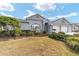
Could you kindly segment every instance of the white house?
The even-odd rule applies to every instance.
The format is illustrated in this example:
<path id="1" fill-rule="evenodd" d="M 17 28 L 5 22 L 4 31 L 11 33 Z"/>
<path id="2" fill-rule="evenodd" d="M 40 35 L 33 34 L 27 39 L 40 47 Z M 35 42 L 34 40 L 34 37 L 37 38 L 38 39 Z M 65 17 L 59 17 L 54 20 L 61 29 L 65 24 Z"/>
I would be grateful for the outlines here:
<path id="1" fill-rule="evenodd" d="M 58 19 L 54 21 L 51 22 L 51 27 L 50 25 L 51 30 L 49 31 L 54 32 L 63 32 L 67 33 L 68 32 L 72 32 L 72 24 L 64 18 L 59 18 L 61 19 Z"/>
<path id="2" fill-rule="evenodd" d="M 12 25 L 8 24 L 6 26 L 2 26 L 2 24 L 0 27 L 0 31 L 5 31 L 14 30 L 15 29 Z"/>
<path id="3" fill-rule="evenodd" d="M 56 32 L 60 32 L 71 33 L 76 31 L 77 33 L 79 30 L 79 24 L 74 24 L 70 23 L 67 19 L 63 18 L 60 18 L 54 21 L 50 21 L 42 16 L 38 14 L 34 14 L 36 15 L 33 15 L 29 17 L 27 17 L 24 21 L 23 19 L 20 23 L 20 26 L 21 30 L 29 30 L 34 31 L 34 30 L 38 32 L 43 32 L 44 31 L 48 33 Z"/>

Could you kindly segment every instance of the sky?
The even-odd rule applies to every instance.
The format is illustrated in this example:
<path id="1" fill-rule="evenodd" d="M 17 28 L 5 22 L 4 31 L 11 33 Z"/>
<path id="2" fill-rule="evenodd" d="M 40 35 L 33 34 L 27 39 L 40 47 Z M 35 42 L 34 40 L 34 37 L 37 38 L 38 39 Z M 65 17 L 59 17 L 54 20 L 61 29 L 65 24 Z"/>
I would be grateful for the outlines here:
<path id="1" fill-rule="evenodd" d="M 47 19 L 49 19 L 51 21 L 55 20 L 59 18 L 65 17 L 69 22 L 75 23 L 79 23 L 79 3 L 7 3 L 3 4 L 5 3 L 0 3 L 0 15 L 12 17 L 14 17 L 22 20 L 25 19 L 25 18 L 35 14 L 39 14 L 46 18 Z"/>

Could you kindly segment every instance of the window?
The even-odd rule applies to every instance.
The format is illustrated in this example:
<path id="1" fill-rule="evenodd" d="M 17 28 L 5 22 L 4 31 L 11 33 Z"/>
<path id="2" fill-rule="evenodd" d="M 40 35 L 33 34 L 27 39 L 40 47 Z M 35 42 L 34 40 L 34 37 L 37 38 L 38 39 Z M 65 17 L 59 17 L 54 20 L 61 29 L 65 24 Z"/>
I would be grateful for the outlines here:
<path id="1" fill-rule="evenodd" d="M 40 30 L 40 25 L 38 24 L 32 24 L 32 31 L 34 31 L 39 32 Z"/>
<path id="2" fill-rule="evenodd" d="M 54 33 L 56 30 L 56 29 L 52 29 Z"/>

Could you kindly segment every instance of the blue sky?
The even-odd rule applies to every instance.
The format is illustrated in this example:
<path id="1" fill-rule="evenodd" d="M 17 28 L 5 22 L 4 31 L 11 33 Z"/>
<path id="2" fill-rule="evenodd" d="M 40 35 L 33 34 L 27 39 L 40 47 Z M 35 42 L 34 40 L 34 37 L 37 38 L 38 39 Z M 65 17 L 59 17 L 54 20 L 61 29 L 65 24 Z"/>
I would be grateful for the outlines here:
<path id="1" fill-rule="evenodd" d="M 8 16 L 13 17 L 15 17 L 21 19 L 25 19 L 25 18 L 38 13 L 39 14 L 43 16 L 52 21 L 59 18 L 64 17 L 68 19 L 68 21 L 72 22 L 72 23 L 76 22 L 74 23 L 79 23 L 79 4 L 77 3 L 9 3 L 5 4 L 0 4 L 0 15 Z"/>

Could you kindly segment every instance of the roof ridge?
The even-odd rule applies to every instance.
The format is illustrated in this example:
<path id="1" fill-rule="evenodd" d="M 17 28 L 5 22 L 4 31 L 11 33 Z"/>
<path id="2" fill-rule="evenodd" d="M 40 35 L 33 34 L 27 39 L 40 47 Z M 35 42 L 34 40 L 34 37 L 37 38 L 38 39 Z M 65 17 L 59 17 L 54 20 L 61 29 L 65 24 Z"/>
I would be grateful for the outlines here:
<path id="1" fill-rule="evenodd" d="M 37 14 L 32 15 L 26 18 L 27 20 L 29 18 L 37 15 L 44 19 L 47 19 L 45 20 L 50 21 L 48 19 L 37 13 Z"/>
<path id="2" fill-rule="evenodd" d="M 51 22 L 53 23 L 57 21 L 62 19 L 66 21 L 70 24 L 71 24 L 68 20 L 67 21 L 65 17 L 64 17 L 57 19 Z"/>

